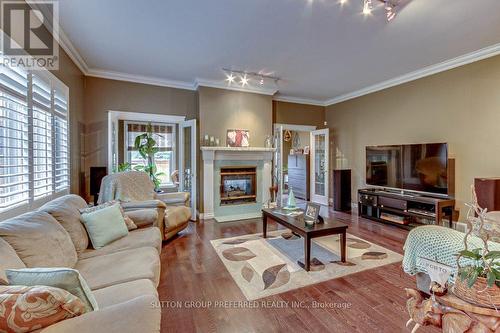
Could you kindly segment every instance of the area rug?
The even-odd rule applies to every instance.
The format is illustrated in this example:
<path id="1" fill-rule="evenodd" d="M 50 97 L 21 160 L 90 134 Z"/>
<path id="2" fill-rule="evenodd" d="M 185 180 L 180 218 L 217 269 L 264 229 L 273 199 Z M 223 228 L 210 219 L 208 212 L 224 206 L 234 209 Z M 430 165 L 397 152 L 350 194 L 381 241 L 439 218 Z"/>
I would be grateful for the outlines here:
<path id="1" fill-rule="evenodd" d="M 339 277 L 397 262 L 402 260 L 402 255 L 352 235 L 347 235 L 347 263 L 340 262 L 340 235 L 327 236 L 313 239 L 311 247 L 311 264 L 310 271 L 306 272 L 303 268 L 304 254 L 304 240 L 287 230 L 279 230 L 268 233 L 268 238 L 264 239 L 261 234 L 255 234 L 214 240 L 210 242 L 234 280 L 248 300 L 254 300 Z"/>

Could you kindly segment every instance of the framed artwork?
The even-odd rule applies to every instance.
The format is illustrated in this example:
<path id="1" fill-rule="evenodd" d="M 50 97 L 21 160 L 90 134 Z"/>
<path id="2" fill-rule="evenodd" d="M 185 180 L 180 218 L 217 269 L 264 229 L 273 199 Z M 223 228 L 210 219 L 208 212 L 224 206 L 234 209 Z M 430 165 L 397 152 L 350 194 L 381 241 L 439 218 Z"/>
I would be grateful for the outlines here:
<path id="1" fill-rule="evenodd" d="M 305 152 L 302 152 L 306 155 L 309 155 L 310 151 L 310 147 L 309 146 L 305 146 L 303 151 Z"/>
<path id="2" fill-rule="evenodd" d="M 318 218 L 320 210 L 320 205 L 314 203 L 308 202 L 306 206 L 305 212 L 304 215 L 304 219 L 307 220 L 311 221 L 316 222 Z"/>
<path id="3" fill-rule="evenodd" d="M 249 147 L 249 141 L 250 137 L 249 130 L 233 129 L 229 129 L 228 131 L 227 129 L 226 143 L 228 147 Z"/>

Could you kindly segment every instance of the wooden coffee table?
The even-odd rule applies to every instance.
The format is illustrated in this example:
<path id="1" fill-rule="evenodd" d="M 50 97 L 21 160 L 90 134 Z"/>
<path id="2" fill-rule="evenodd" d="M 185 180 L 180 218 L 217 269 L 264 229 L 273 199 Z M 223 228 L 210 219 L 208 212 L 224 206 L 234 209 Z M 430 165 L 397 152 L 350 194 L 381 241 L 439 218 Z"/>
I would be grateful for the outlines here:
<path id="1" fill-rule="evenodd" d="M 305 258 L 304 267 L 306 271 L 310 271 L 310 263 L 311 241 L 312 238 L 337 234 L 341 235 L 341 261 L 345 263 L 346 261 L 346 232 L 348 225 L 326 218 L 324 223 L 320 224 L 315 223 L 313 226 L 306 226 L 303 215 L 293 217 L 277 213 L 275 209 L 262 209 L 263 219 L 263 237 L 267 238 L 267 225 L 269 220 L 274 221 L 286 227 L 294 232 L 304 238 Z"/>

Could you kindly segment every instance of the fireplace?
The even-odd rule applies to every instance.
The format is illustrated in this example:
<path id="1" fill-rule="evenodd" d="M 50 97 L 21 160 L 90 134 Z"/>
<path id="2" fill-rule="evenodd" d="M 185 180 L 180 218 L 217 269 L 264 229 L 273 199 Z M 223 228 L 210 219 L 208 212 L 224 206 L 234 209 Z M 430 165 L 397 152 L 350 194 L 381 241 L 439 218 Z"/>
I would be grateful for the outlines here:
<path id="1" fill-rule="evenodd" d="M 230 167 L 221 167 L 220 172 L 221 180 L 220 191 L 221 205 L 235 205 L 249 203 L 255 203 L 257 190 L 256 187 L 256 167 L 236 167 L 232 166 Z"/>

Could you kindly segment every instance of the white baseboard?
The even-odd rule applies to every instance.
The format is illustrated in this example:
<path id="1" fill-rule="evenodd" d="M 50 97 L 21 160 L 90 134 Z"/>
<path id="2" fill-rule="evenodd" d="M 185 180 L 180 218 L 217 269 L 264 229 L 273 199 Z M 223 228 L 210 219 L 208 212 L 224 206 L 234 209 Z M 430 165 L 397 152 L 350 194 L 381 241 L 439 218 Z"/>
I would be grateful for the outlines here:
<path id="1" fill-rule="evenodd" d="M 199 219 L 201 220 L 208 219 L 212 219 L 214 218 L 214 214 L 212 213 L 199 213 Z"/>

